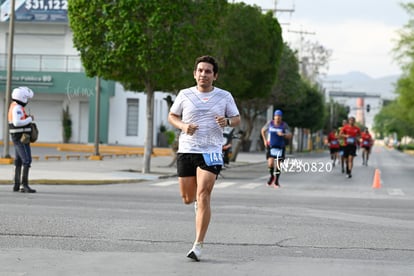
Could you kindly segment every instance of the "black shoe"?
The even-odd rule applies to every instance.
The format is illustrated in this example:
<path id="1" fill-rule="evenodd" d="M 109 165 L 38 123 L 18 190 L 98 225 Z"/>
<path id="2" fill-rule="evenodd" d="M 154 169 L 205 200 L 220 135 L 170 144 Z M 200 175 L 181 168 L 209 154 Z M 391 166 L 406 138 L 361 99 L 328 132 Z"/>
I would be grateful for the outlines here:
<path id="1" fill-rule="evenodd" d="M 20 185 L 14 185 L 13 190 L 13 192 L 17 192 L 20 191 Z"/>
<path id="2" fill-rule="evenodd" d="M 347 178 L 352 178 L 352 174 L 350 172 L 348 175 L 347 173 Z"/>
<path id="3" fill-rule="evenodd" d="M 270 177 L 267 183 L 269 185 L 271 185 L 272 184 L 275 178 L 275 176 L 274 175 L 270 176 Z"/>
<path id="4" fill-rule="evenodd" d="M 20 192 L 25 193 L 36 193 L 36 190 L 34 189 L 32 189 L 28 186 L 23 186 L 20 188 Z"/>
<path id="5" fill-rule="evenodd" d="M 279 178 L 280 176 L 280 172 L 277 172 L 274 185 L 275 185 L 275 188 L 280 188 Z"/>

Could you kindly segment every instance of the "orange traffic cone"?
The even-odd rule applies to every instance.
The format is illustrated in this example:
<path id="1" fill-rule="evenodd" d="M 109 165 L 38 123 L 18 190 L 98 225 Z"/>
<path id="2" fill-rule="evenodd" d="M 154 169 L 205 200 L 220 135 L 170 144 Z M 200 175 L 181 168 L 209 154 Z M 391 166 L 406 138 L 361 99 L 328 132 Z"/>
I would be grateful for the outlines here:
<path id="1" fill-rule="evenodd" d="M 372 188 L 377 189 L 381 188 L 380 171 L 381 170 L 377 169 L 376 168 L 373 181 Z"/>

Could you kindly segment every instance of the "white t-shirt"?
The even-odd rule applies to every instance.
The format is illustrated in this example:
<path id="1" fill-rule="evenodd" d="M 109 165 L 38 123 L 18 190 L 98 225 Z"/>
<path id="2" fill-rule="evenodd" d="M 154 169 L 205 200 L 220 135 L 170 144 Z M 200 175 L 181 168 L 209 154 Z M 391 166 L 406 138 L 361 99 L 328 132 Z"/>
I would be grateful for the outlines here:
<path id="1" fill-rule="evenodd" d="M 170 110 L 170 112 L 181 117 L 182 121 L 187 124 L 192 123 L 198 125 L 199 129 L 192 135 L 188 135 L 183 132 L 180 132 L 178 153 L 218 153 L 222 152 L 223 138 L 223 128 L 220 127 L 215 120 L 216 116 L 234 117 L 240 115 L 233 97 L 229 92 L 216 87 L 210 92 L 199 92 L 196 87 L 191 87 L 180 91 L 177 96 Z"/>

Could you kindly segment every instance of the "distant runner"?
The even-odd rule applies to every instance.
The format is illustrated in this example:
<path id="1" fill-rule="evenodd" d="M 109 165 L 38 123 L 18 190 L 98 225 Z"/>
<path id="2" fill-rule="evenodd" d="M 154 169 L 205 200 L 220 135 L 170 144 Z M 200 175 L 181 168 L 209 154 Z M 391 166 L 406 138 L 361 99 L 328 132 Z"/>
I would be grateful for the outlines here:
<path id="1" fill-rule="evenodd" d="M 285 139 L 290 139 L 292 135 L 286 122 L 282 121 L 283 114 L 281 110 L 276 110 L 274 113 L 274 119 L 268 122 L 262 127 L 261 131 L 261 135 L 263 139 L 266 150 L 266 157 L 268 161 L 268 166 L 270 175 L 269 179 L 267 183 L 270 187 L 274 182 L 275 188 L 280 187 L 279 182 L 281 171 L 281 162 L 283 162 L 285 157 L 285 150 L 286 144 Z M 275 159 L 276 161 L 276 169 L 275 166 Z"/>
<path id="2" fill-rule="evenodd" d="M 356 154 L 357 142 L 361 135 L 361 132 L 359 128 L 355 124 L 355 119 L 354 117 L 350 117 L 348 121 L 349 123 L 342 128 L 340 134 L 345 140 L 344 157 L 346 161 L 346 173 L 348 178 L 352 178 L 353 159 Z"/>
<path id="3" fill-rule="evenodd" d="M 362 163 L 363 165 L 368 166 L 368 162 L 369 156 L 371 152 L 371 149 L 373 145 L 373 139 L 370 133 L 369 132 L 368 128 L 365 128 L 361 135 L 361 146 L 363 150 L 362 155 L 363 162 Z"/>
<path id="4" fill-rule="evenodd" d="M 336 129 L 331 129 L 333 130 L 329 133 L 327 138 L 329 146 L 331 160 L 332 160 L 333 167 L 334 167 L 338 158 L 339 150 L 340 147 Z"/>

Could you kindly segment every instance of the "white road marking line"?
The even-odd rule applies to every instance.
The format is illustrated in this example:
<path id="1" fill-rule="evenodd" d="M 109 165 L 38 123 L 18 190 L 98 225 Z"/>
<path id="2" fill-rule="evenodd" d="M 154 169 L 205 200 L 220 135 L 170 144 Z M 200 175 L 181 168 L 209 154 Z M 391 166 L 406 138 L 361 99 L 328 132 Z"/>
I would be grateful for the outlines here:
<path id="1" fill-rule="evenodd" d="M 218 182 L 220 183 L 215 183 L 214 188 L 215 189 L 221 189 L 229 187 L 234 185 L 238 183 L 234 182 Z"/>
<path id="2" fill-rule="evenodd" d="M 260 186 L 264 186 L 264 184 L 256 183 L 248 183 L 250 184 L 246 184 L 239 187 L 242 189 L 254 189 Z"/>
<path id="3" fill-rule="evenodd" d="M 176 184 L 178 184 L 178 181 L 176 180 L 174 181 L 167 181 L 159 182 L 151 184 L 153 186 L 158 186 L 162 187 L 169 186 Z"/>
<path id="4" fill-rule="evenodd" d="M 389 195 L 394 196 L 403 196 L 406 194 L 400 189 L 388 189 L 387 191 Z"/>
<path id="5" fill-rule="evenodd" d="M 178 181 L 176 180 L 172 180 L 170 181 L 166 181 L 158 182 L 150 184 L 151 186 L 164 187 L 175 185 L 178 185 Z M 214 189 L 222 189 L 230 187 L 235 185 L 239 182 L 216 182 L 214 186 Z M 265 184 L 257 183 L 247 183 L 249 184 L 244 184 L 240 186 L 236 187 L 238 188 L 243 189 L 254 189 L 260 186 L 262 186 Z"/>

